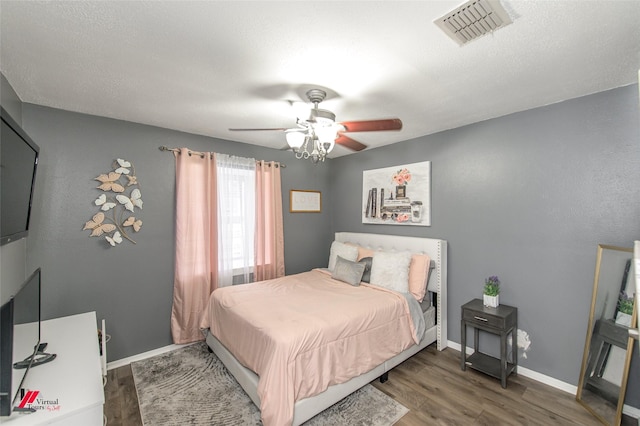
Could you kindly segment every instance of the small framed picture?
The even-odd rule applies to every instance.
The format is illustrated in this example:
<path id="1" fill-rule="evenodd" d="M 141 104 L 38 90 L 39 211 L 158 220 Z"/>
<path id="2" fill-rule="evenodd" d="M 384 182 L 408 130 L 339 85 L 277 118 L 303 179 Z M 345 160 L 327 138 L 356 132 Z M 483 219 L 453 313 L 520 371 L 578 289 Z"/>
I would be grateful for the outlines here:
<path id="1" fill-rule="evenodd" d="M 303 190 L 290 190 L 290 213 L 317 213 L 321 212 L 321 191 Z"/>

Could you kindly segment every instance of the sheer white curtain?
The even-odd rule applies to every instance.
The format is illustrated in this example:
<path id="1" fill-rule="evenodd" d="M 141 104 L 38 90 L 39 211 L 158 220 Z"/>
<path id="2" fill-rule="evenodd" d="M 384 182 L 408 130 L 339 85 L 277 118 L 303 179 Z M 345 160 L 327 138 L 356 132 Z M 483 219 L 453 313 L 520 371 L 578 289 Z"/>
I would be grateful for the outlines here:
<path id="1" fill-rule="evenodd" d="M 255 191 L 255 181 L 256 159 L 236 157 L 223 154 L 216 154 L 218 202 L 218 287 L 251 282 L 254 264 Z"/>

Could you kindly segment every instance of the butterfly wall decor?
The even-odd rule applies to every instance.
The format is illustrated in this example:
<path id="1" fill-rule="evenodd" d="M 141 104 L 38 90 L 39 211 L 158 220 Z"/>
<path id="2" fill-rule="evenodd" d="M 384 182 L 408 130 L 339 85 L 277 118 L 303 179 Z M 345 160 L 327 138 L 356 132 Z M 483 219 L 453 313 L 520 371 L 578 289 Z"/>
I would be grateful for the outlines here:
<path id="1" fill-rule="evenodd" d="M 91 219 L 85 223 L 83 230 L 91 230 L 90 237 L 99 237 L 104 236 L 105 241 L 114 248 L 126 239 L 135 244 L 136 243 L 126 231 L 138 233 L 142 226 L 142 220 L 131 213 L 136 213 L 136 209 L 142 210 L 143 203 L 141 193 L 133 164 L 126 160 L 119 158 L 113 162 L 111 172 L 101 174 L 94 179 L 101 183 L 95 188 L 104 191 L 92 202 L 100 209 Z"/>

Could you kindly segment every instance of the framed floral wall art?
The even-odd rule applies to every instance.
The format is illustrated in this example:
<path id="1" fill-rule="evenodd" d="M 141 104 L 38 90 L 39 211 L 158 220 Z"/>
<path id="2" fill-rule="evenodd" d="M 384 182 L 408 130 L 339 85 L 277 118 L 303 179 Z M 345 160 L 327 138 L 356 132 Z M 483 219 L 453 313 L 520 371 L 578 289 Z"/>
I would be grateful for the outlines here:
<path id="1" fill-rule="evenodd" d="M 363 171 L 362 218 L 362 223 L 369 224 L 383 224 L 425 226 L 431 226 L 431 201 L 430 197 L 431 183 L 431 161 L 422 162 L 371 170 Z"/>

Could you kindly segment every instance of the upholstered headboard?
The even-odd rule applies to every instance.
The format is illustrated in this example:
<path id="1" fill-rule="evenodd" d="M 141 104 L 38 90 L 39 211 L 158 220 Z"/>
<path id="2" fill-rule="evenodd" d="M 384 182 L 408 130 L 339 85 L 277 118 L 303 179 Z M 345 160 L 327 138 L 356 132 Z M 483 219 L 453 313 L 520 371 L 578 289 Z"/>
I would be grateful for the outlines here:
<path id="1" fill-rule="evenodd" d="M 338 232 L 334 235 L 336 241 L 354 244 L 371 249 L 394 252 L 403 251 L 409 251 L 413 253 L 423 253 L 429 255 L 434 265 L 429 278 L 428 291 L 436 293 L 437 305 L 438 341 L 438 349 L 442 350 L 447 344 L 447 329 L 446 325 L 447 305 L 447 240 L 400 236 L 364 233 Z"/>

